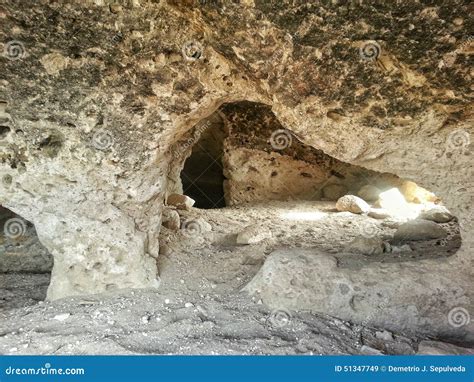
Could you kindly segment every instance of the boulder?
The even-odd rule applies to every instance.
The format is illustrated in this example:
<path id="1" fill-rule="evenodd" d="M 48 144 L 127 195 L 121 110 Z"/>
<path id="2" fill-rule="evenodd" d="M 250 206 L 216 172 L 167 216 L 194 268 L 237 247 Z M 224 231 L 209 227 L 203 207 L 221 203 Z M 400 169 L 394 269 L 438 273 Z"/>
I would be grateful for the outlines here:
<path id="1" fill-rule="evenodd" d="M 433 207 L 428 209 L 421 212 L 419 216 L 419 218 L 432 221 L 438 223 L 446 223 L 452 220 L 454 217 L 449 211 L 446 207 L 440 205 L 436 205 Z"/>
<path id="2" fill-rule="evenodd" d="M 441 227 L 437 224 L 431 221 L 422 219 L 415 219 L 402 224 L 398 228 L 394 235 L 392 242 L 399 243 L 409 241 L 419 241 L 444 238 L 447 236 L 447 232 Z"/>
<path id="3" fill-rule="evenodd" d="M 179 194 L 170 194 L 167 199 L 167 204 L 170 206 L 174 206 L 178 209 L 185 210 L 190 210 L 193 205 L 194 205 L 195 201 L 191 198 L 185 195 Z"/>
<path id="4" fill-rule="evenodd" d="M 358 214 L 365 213 L 369 212 L 371 207 L 362 199 L 356 196 L 352 195 L 345 195 L 337 200 L 336 207 L 338 211 L 346 211 Z"/>
<path id="5" fill-rule="evenodd" d="M 404 197 L 405 197 L 406 201 L 415 203 L 434 202 L 439 199 L 431 192 L 419 186 L 415 183 L 411 181 L 404 181 L 402 185 L 399 188 L 400 191 Z"/>
<path id="6" fill-rule="evenodd" d="M 347 251 L 361 254 L 366 255 L 381 255 L 384 251 L 384 243 L 380 238 L 359 236 L 353 239 L 346 247 Z"/>
<path id="7" fill-rule="evenodd" d="M 363 199 L 368 202 L 372 202 L 377 200 L 381 191 L 380 189 L 375 186 L 371 185 L 363 185 L 365 186 L 361 187 L 357 194 L 357 195 Z"/>
<path id="8" fill-rule="evenodd" d="M 244 228 L 237 236 L 236 240 L 237 244 L 253 244 L 257 243 L 261 241 L 272 237 L 271 231 L 265 228 L 260 225 L 251 225 Z"/>
<path id="9" fill-rule="evenodd" d="M 369 212 L 368 211 L 368 216 L 373 218 L 376 219 L 385 219 L 390 217 L 391 216 L 389 212 L 386 210 L 382 208 L 371 208 Z"/>

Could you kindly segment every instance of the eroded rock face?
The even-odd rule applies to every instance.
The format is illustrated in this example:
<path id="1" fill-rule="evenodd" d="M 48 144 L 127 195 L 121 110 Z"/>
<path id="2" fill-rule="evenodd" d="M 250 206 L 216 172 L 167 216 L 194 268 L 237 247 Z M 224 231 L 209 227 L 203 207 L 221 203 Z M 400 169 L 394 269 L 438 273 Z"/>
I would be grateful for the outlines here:
<path id="1" fill-rule="evenodd" d="M 393 4 L 375 2 L 349 5 L 272 2 L 264 1 L 199 5 L 197 1 L 124 2 L 112 7 L 103 0 L 68 4 L 29 0 L 20 2 L 9 0 L 2 2 L 0 35 L 5 45 L 0 83 L 0 203 L 34 223 L 41 241 L 55 258 L 49 298 L 127 287 L 157 287 L 155 256 L 159 256 L 158 235 L 161 212 L 170 173 L 180 166 L 170 150 L 199 121 L 213 113 L 221 104 L 244 100 L 269 104 L 281 124 L 306 143 L 341 161 L 404 177 L 434 191 L 461 220 L 465 242 L 457 255 L 443 263 L 443 276 L 453 280 L 472 273 L 473 185 L 470 98 L 472 41 L 467 37 L 469 5 L 453 0 L 431 7 L 420 2 Z M 375 56 L 366 55 L 366 42 L 375 39 Z M 422 265 L 435 274 L 441 265 L 426 261 Z M 473 305 L 468 300 L 461 302 L 469 308 Z"/>
<path id="2" fill-rule="evenodd" d="M 322 311 L 351 321 L 371 323 L 373 325 L 393 330 L 410 331 L 461 340 L 471 344 L 474 340 L 473 324 L 469 319 L 467 311 L 459 308 L 470 304 L 468 289 L 470 284 L 469 279 L 462 276 L 454 281 L 444 274 L 432 272 L 428 262 L 422 263 L 389 264 L 373 263 L 356 271 L 340 266 L 335 258 L 314 250 L 279 250 L 269 255 L 260 271 L 244 289 L 251 294 L 257 296 L 274 309 L 309 309 L 315 311 Z M 440 272 L 449 271 L 445 264 L 439 263 Z M 376 287 L 371 286 L 371 280 L 377 280 Z"/>

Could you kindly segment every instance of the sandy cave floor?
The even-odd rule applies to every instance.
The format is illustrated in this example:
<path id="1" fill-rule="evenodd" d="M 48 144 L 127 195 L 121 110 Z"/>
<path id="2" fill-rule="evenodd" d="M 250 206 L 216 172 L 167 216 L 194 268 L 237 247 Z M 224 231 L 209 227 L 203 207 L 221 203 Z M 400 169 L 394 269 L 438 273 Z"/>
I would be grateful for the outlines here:
<path id="1" fill-rule="evenodd" d="M 418 341 L 427 339 L 401 333 L 384 333 L 382 328 L 363 327 L 328 316 L 307 312 L 271 311 L 264 303 L 241 292 L 241 288 L 249 282 L 272 251 L 281 248 L 316 248 L 337 257 L 341 266 L 357 269 L 372 261 L 414 261 L 429 257 L 451 256 L 461 244 L 456 222 L 442 224 L 450 233 L 446 242 L 433 241 L 410 244 L 412 251 L 367 256 L 348 252 L 346 246 L 354 237 L 368 234 L 389 239 L 399 223 L 392 219 L 375 219 L 365 216 L 335 211 L 334 202 L 272 202 L 253 206 L 228 207 L 223 209 L 179 211 L 182 221 L 206 221 L 213 229 L 184 230 L 173 231 L 163 227 L 160 238 L 163 249 L 158 261 L 161 283 L 159 290 L 125 290 L 90 296 L 81 296 L 49 302 L 43 302 L 49 280 L 49 273 L 3 273 L 0 288 L 0 353 L 11 354 L 361 354 L 379 351 L 385 354 L 412 354 L 418 352 Z M 272 231 L 272 237 L 254 245 L 236 245 L 236 234 L 246 226 L 256 223 Z"/>

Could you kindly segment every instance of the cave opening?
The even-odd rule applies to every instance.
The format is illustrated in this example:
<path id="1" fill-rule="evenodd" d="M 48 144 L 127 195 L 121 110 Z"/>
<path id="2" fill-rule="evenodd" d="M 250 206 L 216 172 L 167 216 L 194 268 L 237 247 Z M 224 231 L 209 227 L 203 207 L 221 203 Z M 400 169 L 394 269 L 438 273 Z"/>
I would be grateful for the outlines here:
<path id="1" fill-rule="evenodd" d="M 34 225 L 30 222 L 12 211 L 0 205 L 0 276 L 4 281 L 0 286 L 0 309 L 12 309 L 32 305 L 45 299 L 50 280 L 53 263 L 53 257 L 39 241 Z"/>
<path id="2" fill-rule="evenodd" d="M 175 159 L 171 177 L 175 179 L 169 192 L 183 194 L 194 200 L 192 219 L 183 211 L 179 211 L 181 227 L 186 232 L 188 222 L 200 221 L 195 231 L 202 233 L 209 229 L 203 226 L 202 218 L 222 224 L 223 233 L 235 230 L 233 234 L 217 240 L 223 246 L 260 241 L 270 243 L 271 250 L 280 246 L 314 248 L 324 242 L 325 250 L 339 251 L 340 263 L 355 267 L 372 261 L 389 262 L 421 260 L 425 258 L 450 256 L 460 247 L 461 241 L 457 219 L 450 214 L 436 195 L 413 182 L 401 178 L 394 174 L 379 172 L 341 161 L 302 142 L 296 134 L 283 126 L 267 104 L 245 101 L 222 104 L 218 110 L 195 125 L 174 147 Z M 239 231 L 245 230 L 245 225 L 252 226 L 254 238 L 238 239 Z M 360 206 L 341 206 L 340 198 L 356 198 Z M 326 227 L 327 236 L 323 240 L 313 237 L 319 226 Z M 229 221 L 234 219 L 236 215 L 235 228 Z M 411 220 L 414 225 L 405 227 Z M 212 209 L 219 209 L 214 215 Z"/>
<path id="3" fill-rule="evenodd" d="M 191 197 L 195 202 L 195 207 L 204 209 L 221 208 L 226 206 L 224 192 L 224 173 L 223 164 L 224 140 L 226 136 L 223 128 L 224 126 L 221 119 L 217 119 L 211 128 L 204 128 L 197 141 L 192 147 L 191 155 L 187 159 L 181 172 L 181 178 L 183 193 Z"/>

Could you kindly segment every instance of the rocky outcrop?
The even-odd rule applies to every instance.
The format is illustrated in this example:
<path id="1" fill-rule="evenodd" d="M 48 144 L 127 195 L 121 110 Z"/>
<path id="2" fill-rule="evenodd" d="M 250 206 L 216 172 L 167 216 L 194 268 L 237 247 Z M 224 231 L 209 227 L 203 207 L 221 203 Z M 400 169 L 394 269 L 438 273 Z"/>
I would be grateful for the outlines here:
<path id="1" fill-rule="evenodd" d="M 333 256 L 314 250 L 278 250 L 269 255 L 260 271 L 244 289 L 274 309 L 306 309 L 336 316 L 350 321 L 361 322 L 378 327 L 405 332 L 414 332 L 454 339 L 468 343 L 474 343 L 474 326 L 467 309 L 470 305 L 469 286 L 472 282 L 462 274 L 455 280 L 449 277 L 450 266 L 438 262 L 438 272 L 434 272 L 429 262 L 388 264 L 373 263 L 355 271 L 340 265 Z"/>

